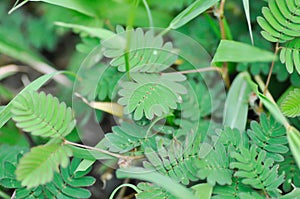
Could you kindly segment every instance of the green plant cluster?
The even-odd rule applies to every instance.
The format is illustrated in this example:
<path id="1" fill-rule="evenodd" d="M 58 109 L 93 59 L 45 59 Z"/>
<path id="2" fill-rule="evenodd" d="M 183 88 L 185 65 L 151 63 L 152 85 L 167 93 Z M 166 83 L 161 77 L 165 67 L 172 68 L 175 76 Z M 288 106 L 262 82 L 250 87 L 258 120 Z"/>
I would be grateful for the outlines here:
<path id="1" fill-rule="evenodd" d="M 44 74 L 30 83 L 23 77 L 24 88 L 15 95 L 4 80 L 0 85 L 6 92 L 7 105 L 0 105 L 0 197 L 10 198 L 10 194 L 15 198 L 91 198 L 99 188 L 96 179 L 101 179 L 104 185 L 113 178 L 126 179 L 119 187 L 114 183 L 115 190 L 107 195 L 114 199 L 118 191 L 119 197 L 128 198 L 125 187 L 132 187 L 131 198 L 196 198 L 212 199 L 237 198 L 264 198 L 285 199 L 300 198 L 300 134 L 299 130 L 300 102 L 299 76 L 300 72 L 299 40 L 300 34 L 300 0 L 279 0 L 257 1 L 255 5 L 246 0 L 240 2 L 220 0 L 182 0 L 178 1 L 138 0 L 128 1 L 40 0 L 46 4 L 40 4 L 33 0 L 27 0 L 13 6 L 11 11 L 12 36 L 7 32 L 9 28 L 8 21 L 0 19 L 0 52 L 17 60 Z M 75 39 L 69 66 L 65 71 L 59 71 L 35 50 L 49 52 L 54 50 L 59 38 L 72 35 Z M 95 146 L 85 145 L 79 137 L 86 139 L 88 132 L 81 132 L 82 126 L 91 121 L 92 111 L 96 111 L 96 126 L 113 119 L 117 124 L 106 124 L 110 129 Z M 8 78 L 19 72 L 23 72 L 16 62 L 14 67 L 0 67 L 0 80 Z M 58 98 L 46 93 L 51 84 L 45 84 L 52 78 L 66 91 L 57 94 Z M 17 15 L 26 16 L 30 17 L 22 24 Z M 0 2 L 0 16 L 5 15 L 4 7 Z M 73 89 L 73 102 L 66 96 Z M 245 15 L 244 23 L 233 22 Z M 49 24 L 50 30 L 37 28 Z M 22 6 L 30 1 L 34 6 Z M 156 30 L 153 25 L 164 27 Z M 79 102 L 73 108 L 69 104 Z M 27 10 L 16 11 L 20 7 Z M 19 35 L 22 29 L 25 35 Z M 21 38 L 28 34 L 28 39 Z M 276 73 L 277 79 L 271 76 Z M 10 36 L 17 39 L 6 38 Z"/>

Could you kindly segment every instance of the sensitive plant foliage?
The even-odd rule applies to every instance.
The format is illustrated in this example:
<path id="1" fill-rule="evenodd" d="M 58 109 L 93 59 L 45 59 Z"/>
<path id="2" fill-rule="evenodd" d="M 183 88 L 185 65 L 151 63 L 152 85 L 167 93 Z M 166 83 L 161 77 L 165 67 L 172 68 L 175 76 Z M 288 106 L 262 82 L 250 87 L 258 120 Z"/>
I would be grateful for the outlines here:
<path id="1" fill-rule="evenodd" d="M 129 114 L 130 113 L 134 112 L 133 118 L 136 120 L 140 120 L 144 116 L 148 119 L 153 119 L 154 115 L 157 116 L 161 116 L 170 112 L 170 109 L 176 109 L 177 105 L 180 101 L 180 94 L 185 94 L 187 89 L 183 86 L 176 82 L 181 82 L 185 80 L 185 76 L 178 74 L 171 74 L 161 75 L 151 74 L 135 73 L 130 75 L 133 81 L 125 82 L 122 85 L 123 89 L 119 90 L 119 94 L 123 97 L 119 99 L 118 103 L 125 106 L 125 113 Z"/>
<path id="2" fill-rule="evenodd" d="M 0 123 L 2 127 L 11 117 L 20 132 L 30 139 L 31 148 L 5 145 L 0 147 L 6 154 L 0 154 L 0 185 L 9 189 L 14 189 L 15 198 L 89 198 L 94 196 L 84 187 L 97 186 L 93 177 L 85 176 L 90 172 L 97 159 L 102 160 L 100 169 L 91 173 L 105 182 L 111 179 L 115 169 L 117 178 L 127 178 L 140 180 L 136 186 L 133 180 L 128 184 L 124 183 L 114 191 L 110 198 L 114 197 L 116 191 L 125 186 L 130 186 L 136 193 L 136 198 L 202 198 L 206 199 L 241 198 L 296 198 L 298 191 L 299 181 L 299 150 L 300 140 L 298 130 L 289 124 L 289 120 L 284 115 L 295 117 L 299 115 L 298 88 L 282 97 L 281 111 L 267 89 L 273 80 L 265 85 L 259 76 L 254 76 L 255 83 L 248 72 L 236 74 L 236 65 L 263 62 L 262 66 L 274 65 L 280 51 L 279 60 L 286 65 L 286 77 L 279 76 L 289 79 L 287 72 L 292 73 L 295 67 L 299 74 L 299 0 L 269 0 L 267 7 L 262 8 L 262 17 L 251 17 L 247 1 L 243 1 L 245 8 L 248 25 L 252 22 L 256 30 L 259 24 L 263 30 L 262 34 L 269 44 L 274 43 L 275 53 L 241 42 L 237 35 L 249 32 L 231 25 L 235 14 L 235 3 L 231 4 L 231 8 L 224 7 L 225 1 L 212 0 L 183 1 L 172 3 L 166 8 L 167 1 L 162 3 L 155 0 L 136 1 L 133 5 L 119 1 L 95 1 L 87 3 L 83 0 L 70 0 L 62 2 L 55 0 L 45 0 L 44 2 L 72 10 L 79 13 L 70 15 L 71 22 L 57 22 L 58 26 L 72 29 L 74 33 L 79 34 L 82 40 L 76 49 L 85 54 L 94 49 L 86 59 L 75 78 L 74 83 L 79 88 L 75 94 L 87 104 L 104 102 L 112 105 L 112 100 L 125 108 L 115 119 L 116 124 L 95 147 L 73 142 L 76 124 L 82 129 L 81 123 L 76 123 L 75 116 L 79 115 L 78 107 L 71 109 L 50 94 L 33 91 L 39 88 L 56 73 L 44 76 L 29 85 L 6 106 L 1 108 Z M 213 60 L 203 60 L 199 49 L 189 49 L 184 53 L 184 45 L 189 48 L 190 43 L 183 41 L 178 42 L 181 38 L 167 33 L 172 29 L 181 28 L 183 32 L 197 32 L 196 39 L 203 41 L 215 34 L 215 44 L 222 38 L 217 49 L 208 49 L 214 53 Z M 147 13 L 150 25 L 156 16 L 165 16 L 164 25 L 170 24 L 166 29 L 157 31 L 152 27 L 147 30 L 137 27 Z M 196 31 L 194 19 L 202 14 L 199 18 L 208 22 L 211 29 L 208 33 Z M 183 71 L 189 63 L 197 63 L 196 70 Z M 252 42 L 259 35 L 249 27 Z M 110 7 L 110 13 L 101 13 L 98 9 Z M 177 16 L 167 10 L 183 9 Z M 227 88 L 222 83 L 215 77 L 224 78 Z M 258 96 L 267 111 L 255 100 Z M 87 121 L 91 114 L 83 115 L 83 120 Z M 159 12 L 160 7 L 164 9 L 165 15 Z M 129 17 L 126 24 L 124 18 L 128 13 Z M 87 135 L 84 131 L 78 133 L 82 136 Z M 101 122 L 98 116 L 96 126 Z M 234 9 L 229 12 L 223 12 L 227 9 Z M 205 64 L 205 68 L 201 68 L 200 64 Z M 183 42 L 183 47 L 176 44 Z M 186 56 L 192 60 L 185 60 Z M 260 93 L 259 86 L 264 94 Z"/>
<path id="3" fill-rule="evenodd" d="M 292 73 L 295 67 L 297 71 L 300 75 L 299 48 L 299 42 L 300 32 L 299 34 L 300 26 L 299 24 L 300 20 L 300 14 L 299 1 L 279 0 L 268 0 L 268 7 L 263 7 L 262 12 L 264 17 L 258 17 L 257 20 L 259 24 L 263 29 L 262 36 L 269 41 L 274 42 L 283 43 L 286 45 L 282 47 L 280 54 L 280 59 L 282 63 L 285 63 L 288 72 Z"/>
<path id="4" fill-rule="evenodd" d="M 300 89 L 294 89 L 292 92 L 291 90 L 287 96 L 286 96 L 281 104 L 281 108 L 284 114 L 290 117 L 295 117 L 300 115 Z"/>
<path id="5" fill-rule="evenodd" d="M 13 114 L 13 118 L 16 122 L 17 126 L 27 132 L 31 132 L 33 135 L 37 135 L 45 137 L 64 137 L 68 135 L 74 128 L 76 123 L 73 116 L 72 110 L 69 108 L 67 108 L 65 103 L 59 103 L 58 99 L 51 95 L 47 95 L 43 92 L 39 94 L 33 92 L 29 92 L 23 94 L 19 96 L 13 104 L 12 112 Z"/>

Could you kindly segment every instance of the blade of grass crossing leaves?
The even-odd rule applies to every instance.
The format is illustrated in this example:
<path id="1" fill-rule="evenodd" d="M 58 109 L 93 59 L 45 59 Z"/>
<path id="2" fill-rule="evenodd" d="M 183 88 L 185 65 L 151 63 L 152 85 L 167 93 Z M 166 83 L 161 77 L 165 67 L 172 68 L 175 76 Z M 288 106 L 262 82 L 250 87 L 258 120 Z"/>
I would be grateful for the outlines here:
<path id="1" fill-rule="evenodd" d="M 13 8 L 9 11 L 9 14 L 13 12 L 28 2 L 43 2 L 59 6 L 74 10 L 78 12 L 80 12 L 84 14 L 92 17 L 96 15 L 92 5 L 84 0 L 63 0 L 65 1 L 57 0 L 26 0 L 19 4 L 16 3 Z"/>
<path id="2" fill-rule="evenodd" d="M 300 168 L 300 132 L 295 128 L 291 126 L 287 129 L 287 136 L 290 148 L 293 155 L 299 168 Z"/>
<path id="3" fill-rule="evenodd" d="M 192 194 L 193 193 L 183 186 L 175 182 L 171 179 L 154 171 L 147 169 L 139 168 L 135 167 L 131 167 L 131 168 L 122 169 L 118 169 L 116 173 L 117 177 L 120 178 L 134 178 L 136 179 L 148 181 L 156 184 L 161 186 L 168 191 L 178 198 L 182 198 L 195 199 L 197 198 Z"/>
<path id="4" fill-rule="evenodd" d="M 181 27 L 199 15 L 217 3 L 220 0 L 198 0 L 192 4 L 184 10 L 171 21 L 168 28 L 166 29 L 176 29 Z"/>
<path id="5" fill-rule="evenodd" d="M 21 94 L 27 91 L 35 91 L 45 84 L 45 83 L 56 75 L 62 73 L 66 73 L 63 71 L 58 71 L 60 72 L 55 72 L 53 73 L 44 75 L 40 77 L 34 81 L 22 90 L 15 98 L 11 100 L 9 104 L 4 107 L 0 112 L 0 129 L 12 116 L 11 110 L 12 106 L 12 105 L 17 97 Z"/>
<path id="6" fill-rule="evenodd" d="M 253 46 L 254 44 L 252 29 L 250 18 L 250 11 L 249 4 L 249 0 L 243 0 L 243 4 L 246 17 L 249 31 L 250 36 L 252 44 Z"/>
<path id="7" fill-rule="evenodd" d="M 55 22 L 55 25 L 67 28 L 71 28 L 74 29 L 79 30 L 88 34 L 92 37 L 96 37 L 104 40 L 109 38 L 115 36 L 115 33 L 112 32 L 108 30 L 101 28 L 91 27 L 80 25 L 68 23 L 60 22 Z"/>

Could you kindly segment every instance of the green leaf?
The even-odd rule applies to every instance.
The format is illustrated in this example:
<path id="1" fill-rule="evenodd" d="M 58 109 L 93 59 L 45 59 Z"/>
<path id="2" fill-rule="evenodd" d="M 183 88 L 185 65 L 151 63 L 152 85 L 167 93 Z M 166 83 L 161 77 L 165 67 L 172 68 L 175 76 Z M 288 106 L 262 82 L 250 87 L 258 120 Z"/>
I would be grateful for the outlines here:
<path id="1" fill-rule="evenodd" d="M 161 116 L 170 112 L 170 109 L 176 109 L 177 105 L 180 101 L 180 94 L 185 94 L 186 90 L 184 86 L 178 83 L 185 80 L 185 76 L 178 74 L 168 74 L 162 75 L 154 74 L 132 73 L 131 77 L 134 82 L 123 82 L 122 85 L 123 88 L 118 92 L 122 97 L 118 101 L 118 103 L 125 106 L 124 112 L 128 114 L 133 113 L 133 117 L 135 120 L 139 120 L 145 115 L 147 119 L 151 119 L 155 116 Z"/>
<path id="2" fill-rule="evenodd" d="M 243 0 L 243 4 L 246 17 L 249 31 L 250 36 L 252 44 L 253 46 L 254 44 L 252 29 L 250 15 L 249 0 Z"/>
<path id="3" fill-rule="evenodd" d="M 170 23 L 168 28 L 166 29 L 175 29 L 179 28 L 187 23 L 205 11 L 217 3 L 220 0 L 197 0 L 189 6 L 173 19 Z"/>
<path id="4" fill-rule="evenodd" d="M 56 75 L 65 72 L 55 72 L 53 73 L 44 75 L 40 77 L 31 83 L 27 86 L 12 100 L 11 100 L 9 104 L 5 106 L 6 107 L 1 110 L 0 111 L 0 129 L 12 116 L 11 110 L 14 102 L 18 96 L 25 92 L 30 91 L 35 91 L 39 89 L 42 86 L 49 80 Z"/>
<path id="5" fill-rule="evenodd" d="M 122 169 L 118 169 L 116 172 L 117 177 L 120 178 L 134 178 L 136 179 L 148 181 L 156 184 L 160 186 L 178 198 L 183 198 L 196 199 L 196 198 L 192 193 L 190 190 L 179 184 L 175 182 L 171 179 L 170 178 L 156 172 L 152 170 L 136 167 L 129 167 L 131 168 Z"/>
<path id="6" fill-rule="evenodd" d="M 212 63 L 221 62 L 271 62 L 276 60 L 276 56 L 271 52 L 243 43 L 239 42 L 226 40 L 222 40 L 219 45 L 213 58 Z"/>
<path id="7" fill-rule="evenodd" d="M 289 93 L 284 99 L 281 104 L 281 109 L 283 113 L 289 117 L 295 117 L 300 116 L 300 89 L 297 89 L 297 88 L 293 90 L 289 92 Z"/>
<path id="8" fill-rule="evenodd" d="M 100 39 L 108 39 L 116 35 L 112 32 L 108 30 L 101 28 L 92 27 L 75 24 L 60 22 L 55 22 L 55 25 L 61 26 L 62 27 L 71 28 L 75 30 L 79 30 L 79 31 L 87 33 L 88 35 L 92 37 L 96 37 Z"/>
<path id="9" fill-rule="evenodd" d="M 127 54 L 131 72 L 142 72 L 157 73 L 161 71 L 165 70 L 173 65 L 177 59 L 177 50 L 173 48 L 172 42 L 168 42 L 164 43 L 163 38 L 160 34 L 156 36 L 153 30 L 145 31 L 145 32 L 140 28 L 133 30 L 125 30 L 121 27 L 118 27 L 116 36 L 106 40 L 102 41 L 101 45 L 104 47 L 103 54 L 106 58 L 111 58 L 110 65 L 118 67 L 118 71 L 125 72 L 126 68 L 125 54 Z"/>
<path id="10" fill-rule="evenodd" d="M 251 88 L 248 83 L 246 79 L 250 75 L 247 73 L 240 73 L 234 80 L 231 86 L 226 99 L 225 106 L 223 124 L 225 126 L 227 126 L 233 129 L 236 128 L 240 130 L 241 132 L 245 130 L 247 120 L 248 112 L 248 103 L 251 92 Z"/>
<path id="11" fill-rule="evenodd" d="M 287 153 L 289 150 L 287 146 L 285 146 L 288 142 L 286 136 L 286 130 L 284 126 L 283 126 L 279 123 L 277 123 L 273 117 L 267 118 L 266 114 L 261 114 L 260 117 L 260 123 L 255 122 L 257 121 L 252 121 L 250 125 L 252 129 L 247 131 L 248 136 L 251 138 L 252 143 L 257 145 L 259 148 L 259 150 L 264 150 L 268 153 L 265 155 L 269 158 L 271 158 L 275 161 L 279 162 L 284 161 L 284 158 L 282 154 Z"/>
<path id="12" fill-rule="evenodd" d="M 210 199 L 212 194 L 213 187 L 209 184 L 208 183 L 204 183 L 202 184 L 198 184 L 191 187 L 195 192 L 195 196 L 202 199 Z"/>
<path id="13" fill-rule="evenodd" d="M 42 184 L 49 182 L 53 179 L 54 171 L 59 172 L 59 164 L 63 167 L 67 166 L 69 162 L 69 158 L 72 154 L 71 150 L 63 145 L 59 144 L 51 144 L 49 145 L 39 146 L 31 149 L 31 151 L 22 157 L 17 167 L 16 174 L 18 180 L 22 182 L 22 186 L 26 186 L 29 188 L 35 187 Z"/>
<path id="14" fill-rule="evenodd" d="M 25 131 L 29 132 L 33 135 L 36 135 L 46 137 L 58 137 L 62 138 L 66 136 L 74 129 L 76 122 L 73 115 L 71 108 L 67 108 L 65 103 L 59 103 L 58 99 L 49 94 L 46 97 L 46 94 L 42 92 L 41 93 L 33 92 L 26 92 L 19 95 L 17 99 L 13 102 L 13 106 L 11 111 L 13 114 L 13 119 L 16 123 L 17 126 Z"/>
<path id="15" fill-rule="evenodd" d="M 295 128 L 291 126 L 287 129 L 287 136 L 290 148 L 293 155 L 299 168 L 300 168 L 300 132 Z"/>
<path id="16" fill-rule="evenodd" d="M 223 145 L 218 143 L 214 147 L 215 149 L 210 150 L 210 152 L 204 157 L 199 160 L 201 161 L 195 162 L 195 166 L 197 169 L 197 175 L 200 179 L 204 179 L 206 178 L 208 183 L 213 186 L 217 183 L 221 185 L 231 184 L 232 182 L 232 175 L 233 171 L 229 169 L 229 158 L 225 148 Z"/>
<path id="17" fill-rule="evenodd" d="M 249 185 L 256 189 L 261 189 L 270 192 L 277 191 L 278 187 L 284 182 L 284 174 L 278 175 L 278 169 L 279 165 L 273 166 L 274 161 L 270 158 L 266 158 L 266 152 L 262 150 L 258 153 L 256 145 L 252 145 L 250 149 L 244 147 L 240 147 L 240 152 L 232 152 L 231 157 L 237 160 L 230 163 L 230 169 L 237 169 L 234 176 L 242 179 L 242 183 Z"/>
<path id="18" fill-rule="evenodd" d="M 43 2 L 59 6 L 74 10 L 82 13 L 86 15 L 94 17 L 96 14 L 95 10 L 91 3 L 87 3 L 86 1 L 82 0 L 66 0 L 62 1 L 58 0 L 26 0 L 24 1 L 18 5 L 16 5 L 8 12 L 11 13 L 28 2 Z"/>
<path id="19" fill-rule="evenodd" d="M 84 172 L 76 172 L 75 170 L 78 166 L 81 160 L 82 159 L 73 158 L 72 162 L 65 168 L 61 168 L 60 173 L 55 173 L 52 181 L 44 185 L 41 185 L 35 188 L 24 187 L 16 189 L 16 199 L 26 199 L 34 197 L 35 198 L 53 198 L 66 199 L 70 199 L 79 198 L 77 199 L 86 198 L 90 198 L 91 194 L 89 190 L 84 187 L 92 186 L 95 182 L 95 178 L 88 176 L 84 176 L 91 170 L 89 169 Z"/>
<path id="20" fill-rule="evenodd" d="M 298 2 L 294 2 L 289 0 L 268 0 L 268 7 L 263 7 L 262 12 L 264 17 L 257 17 L 258 24 L 262 27 L 263 31 L 261 33 L 263 37 L 267 40 L 271 42 L 278 42 L 283 43 L 293 39 L 300 36 L 300 23 L 299 25 L 300 19 Z"/>
<path id="21" fill-rule="evenodd" d="M 290 74 L 293 73 L 294 69 L 294 67 L 299 75 L 300 73 L 300 39 L 298 38 L 294 39 L 289 42 L 287 42 L 285 46 L 281 46 L 280 57 L 280 59 L 281 63 L 285 64 L 287 70 Z"/>

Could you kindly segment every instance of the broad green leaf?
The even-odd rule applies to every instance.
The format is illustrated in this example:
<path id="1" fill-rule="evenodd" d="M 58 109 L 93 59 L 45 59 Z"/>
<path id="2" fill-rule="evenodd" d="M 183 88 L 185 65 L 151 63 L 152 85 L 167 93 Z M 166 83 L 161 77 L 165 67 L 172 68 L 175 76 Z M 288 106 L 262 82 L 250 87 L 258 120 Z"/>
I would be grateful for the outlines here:
<path id="1" fill-rule="evenodd" d="M 212 194 L 213 186 L 211 186 L 211 185 L 207 183 L 202 183 L 204 184 L 198 184 L 191 187 L 195 192 L 195 196 L 202 199 L 210 199 Z"/>
<path id="2" fill-rule="evenodd" d="M 249 4 L 249 0 L 243 0 L 243 4 L 246 17 L 249 31 L 250 36 L 252 44 L 253 46 L 254 44 L 252 29 L 250 17 L 250 11 Z"/>
<path id="3" fill-rule="evenodd" d="M 240 130 L 241 132 L 245 130 L 247 120 L 248 112 L 248 103 L 251 92 L 251 88 L 249 84 L 246 79 L 248 77 L 250 78 L 248 73 L 240 73 L 234 80 L 230 88 L 225 104 L 223 123 L 224 126 L 228 126 L 233 129 L 236 128 Z"/>
<path id="4" fill-rule="evenodd" d="M 292 126 L 290 126 L 287 130 L 287 136 L 289 143 L 290 148 L 295 159 L 299 168 L 300 168 L 300 133 L 297 129 Z"/>
<path id="5" fill-rule="evenodd" d="M 56 25 L 63 27 L 70 28 L 81 31 L 86 33 L 90 36 L 92 37 L 96 37 L 104 40 L 107 39 L 111 38 L 112 37 L 116 34 L 108 30 L 101 28 L 91 27 L 75 24 L 66 23 L 62 22 L 55 22 L 55 26 Z"/>
<path id="6" fill-rule="evenodd" d="M 170 178 L 156 172 L 152 170 L 136 167 L 129 167 L 131 168 L 126 168 L 118 169 L 116 173 L 117 177 L 120 178 L 131 178 L 148 181 L 156 184 L 167 190 L 167 191 L 171 193 L 175 196 L 179 198 L 181 198 L 196 199 L 197 197 L 192 194 L 192 192 L 183 186 L 175 182 L 171 179 Z"/>
<path id="7" fill-rule="evenodd" d="M 294 90 L 289 92 L 289 93 L 282 102 L 281 105 L 281 109 L 283 112 L 283 114 L 287 115 L 289 117 L 296 117 L 300 115 L 300 89 L 294 89 Z"/>
<path id="8" fill-rule="evenodd" d="M 16 5 L 8 12 L 11 13 L 28 2 L 43 2 L 59 6 L 74 10 L 82 13 L 89 16 L 96 16 L 96 13 L 94 8 L 91 3 L 87 2 L 84 0 L 62 0 L 64 1 L 58 0 L 26 0 L 21 3 L 17 5 Z"/>
<path id="9" fill-rule="evenodd" d="M 222 40 L 219 45 L 213 58 L 212 63 L 219 62 L 271 62 L 277 59 L 273 52 L 271 52 L 264 50 L 258 48 L 244 43 L 233 41 L 226 40 Z"/>
<path id="10" fill-rule="evenodd" d="M 69 163 L 69 158 L 72 154 L 71 150 L 63 145 L 59 144 L 50 144 L 48 145 L 40 146 L 32 148 L 30 152 L 23 156 L 18 164 L 16 172 L 17 180 L 21 181 L 23 186 L 27 186 L 29 188 L 35 187 L 42 184 L 49 182 L 53 179 L 54 171 L 59 172 L 59 166 L 66 167 Z"/>
<path id="11" fill-rule="evenodd" d="M 171 21 L 168 28 L 166 29 L 175 29 L 179 28 L 187 23 L 205 11 L 217 3 L 220 0 L 198 0 L 196 1 L 184 10 Z"/>
<path id="12" fill-rule="evenodd" d="M 62 71 L 60 72 L 56 72 L 49 74 L 44 75 L 40 77 L 31 83 L 27 86 L 12 100 L 11 100 L 9 104 L 5 106 L 6 107 L 1 110 L 0 111 L 0 128 L 12 117 L 11 108 L 12 110 L 12 105 L 18 96 L 25 92 L 30 91 L 35 91 L 45 84 L 45 83 L 56 75 L 61 73 L 65 73 Z"/>

